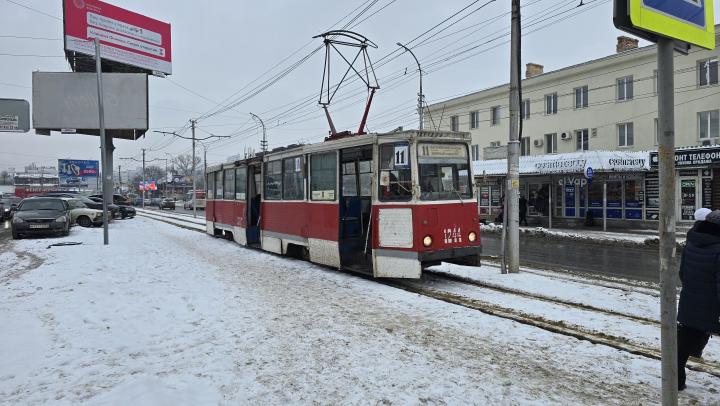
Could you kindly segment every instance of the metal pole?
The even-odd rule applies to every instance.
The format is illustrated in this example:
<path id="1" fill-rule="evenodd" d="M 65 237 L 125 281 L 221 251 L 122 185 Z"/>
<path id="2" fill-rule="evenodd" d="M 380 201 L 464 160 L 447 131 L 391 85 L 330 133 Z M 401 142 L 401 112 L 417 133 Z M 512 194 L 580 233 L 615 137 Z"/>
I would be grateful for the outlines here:
<path id="1" fill-rule="evenodd" d="M 553 210 L 552 203 L 552 193 L 553 189 L 552 184 L 552 178 L 551 176 L 551 180 L 548 186 L 548 220 L 549 220 L 548 224 L 548 228 L 552 230 L 552 208 Z"/>
<path id="2" fill-rule="evenodd" d="M 660 283 L 661 339 L 662 405 L 678 405 L 677 335 L 676 282 L 675 252 L 676 246 L 676 226 L 675 207 L 676 179 L 674 155 L 675 138 L 674 129 L 674 79 L 673 40 L 661 37 L 657 43 L 658 53 L 658 115 L 659 131 L 658 140 L 660 199 L 659 230 Z"/>
<path id="3" fill-rule="evenodd" d="M 607 181 L 604 181 L 603 184 L 603 231 L 607 231 Z"/>
<path id="4" fill-rule="evenodd" d="M 192 139 L 192 187 L 193 185 L 192 192 L 193 215 L 196 219 L 197 216 L 196 191 L 196 163 L 195 140 L 195 135 L 196 121 L 191 119 Z"/>
<path id="5" fill-rule="evenodd" d="M 145 149 L 142 149 L 142 154 L 143 158 L 142 163 L 142 175 L 143 183 L 142 188 L 143 186 L 142 195 L 142 207 L 144 210 L 145 206 L 145 199 L 146 201 L 145 194 L 145 184 L 146 180 L 145 175 Z"/>
<path id="6" fill-rule="evenodd" d="M 418 67 L 419 77 L 419 84 L 418 103 L 419 125 L 419 130 L 423 130 L 424 127 L 423 122 L 423 113 L 422 115 L 424 97 L 423 93 L 422 76 L 422 70 L 419 62 L 414 53 L 407 47 L 399 42 L 395 43 L 413 56 L 415 60 Z"/>
<path id="7" fill-rule="evenodd" d="M 101 65 L 100 43 L 98 38 L 94 38 L 95 48 L 96 69 L 97 79 L 98 99 L 99 121 L 99 126 L 101 146 L 101 169 L 103 178 L 102 185 L 103 203 L 102 201 L 103 217 L 103 245 L 109 245 L 109 226 L 108 203 L 112 197 L 111 191 L 108 187 L 108 173 L 110 173 L 110 179 L 112 179 L 112 166 L 108 172 L 108 159 L 107 142 L 105 130 L 103 96 L 102 71 Z"/>
<path id="8" fill-rule="evenodd" d="M 509 106 L 510 116 L 508 152 L 508 171 L 506 200 L 507 234 L 508 273 L 519 273 L 519 161 L 520 151 L 519 128 L 519 111 L 520 107 L 519 94 L 520 83 L 519 78 L 520 34 L 520 0 L 512 0 L 511 27 L 511 48 Z"/>

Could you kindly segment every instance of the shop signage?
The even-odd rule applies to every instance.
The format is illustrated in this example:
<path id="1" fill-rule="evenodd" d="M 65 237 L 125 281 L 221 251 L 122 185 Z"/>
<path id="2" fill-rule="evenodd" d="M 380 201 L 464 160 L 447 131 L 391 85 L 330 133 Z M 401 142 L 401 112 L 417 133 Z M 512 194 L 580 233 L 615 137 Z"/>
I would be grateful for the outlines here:
<path id="1" fill-rule="evenodd" d="M 645 170 L 647 161 L 645 158 L 608 158 L 607 167 L 611 170 L 620 171 Z"/>
<path id="2" fill-rule="evenodd" d="M 675 163 L 676 167 L 705 166 L 715 164 L 720 164 L 720 147 L 714 147 L 712 148 L 677 150 L 675 152 Z M 658 167 L 659 159 L 657 152 L 651 152 L 650 159 L 651 167 L 656 168 Z"/>
<path id="3" fill-rule="evenodd" d="M 585 172 L 586 159 L 564 159 L 566 160 L 561 160 L 538 162 L 534 165 L 538 173 L 570 173 L 574 172 L 581 173 Z"/>
<path id="4" fill-rule="evenodd" d="M 583 186 L 587 185 L 588 181 L 589 180 L 579 176 L 577 177 L 568 177 L 560 178 L 557 183 L 561 186 L 572 185 L 579 186 Z"/>

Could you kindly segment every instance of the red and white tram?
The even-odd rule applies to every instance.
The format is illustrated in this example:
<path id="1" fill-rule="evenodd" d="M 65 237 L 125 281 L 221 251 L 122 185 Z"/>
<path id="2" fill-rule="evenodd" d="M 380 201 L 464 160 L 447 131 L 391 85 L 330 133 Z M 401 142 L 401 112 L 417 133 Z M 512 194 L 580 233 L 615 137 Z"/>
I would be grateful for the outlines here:
<path id="1" fill-rule="evenodd" d="M 481 250 L 477 204 L 473 197 L 472 178 L 468 153 L 470 137 L 467 133 L 413 130 L 378 134 L 357 135 L 314 144 L 277 149 L 265 155 L 209 167 L 207 173 L 206 217 L 208 234 L 229 236 L 241 245 L 258 247 L 269 252 L 302 256 L 312 262 L 350 270 L 371 273 L 374 277 L 419 278 L 423 267 L 444 260 L 478 264 Z"/>

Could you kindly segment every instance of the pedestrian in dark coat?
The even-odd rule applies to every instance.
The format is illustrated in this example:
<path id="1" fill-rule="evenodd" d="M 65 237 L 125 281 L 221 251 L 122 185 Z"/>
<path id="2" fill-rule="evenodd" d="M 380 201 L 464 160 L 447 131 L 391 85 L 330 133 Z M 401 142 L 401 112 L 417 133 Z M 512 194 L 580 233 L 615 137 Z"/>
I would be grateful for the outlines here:
<path id="1" fill-rule="evenodd" d="M 682 289 L 680 296 L 678 314 L 678 390 L 685 390 L 686 382 L 685 366 L 689 356 L 700 356 L 711 334 L 720 334 L 720 209 L 708 214 L 704 221 L 699 221 L 688 234 L 681 261 L 680 274 Z"/>
<path id="2" fill-rule="evenodd" d="M 527 218 L 527 206 L 528 202 L 526 198 L 522 195 L 519 200 L 519 211 L 520 209 L 519 218 L 519 224 L 522 225 L 524 221 L 526 227 L 528 225 Z"/>

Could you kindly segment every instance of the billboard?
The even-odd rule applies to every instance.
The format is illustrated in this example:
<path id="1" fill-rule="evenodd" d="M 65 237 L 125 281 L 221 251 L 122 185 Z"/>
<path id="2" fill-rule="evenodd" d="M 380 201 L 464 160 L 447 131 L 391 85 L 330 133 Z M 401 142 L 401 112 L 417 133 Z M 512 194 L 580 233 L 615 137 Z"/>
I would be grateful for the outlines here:
<path id="1" fill-rule="evenodd" d="M 58 168 L 59 182 L 60 186 L 83 187 L 97 187 L 98 183 L 99 169 L 99 161 L 95 160 L 85 160 L 63 159 L 58 159 Z"/>
<path id="2" fill-rule="evenodd" d="M 35 130 L 52 130 L 57 131 L 70 129 L 80 133 L 97 135 L 99 126 L 97 83 L 96 73 L 52 72 L 32 72 L 32 79 L 32 123 Z M 105 125 L 109 135 L 115 138 L 136 139 L 148 129 L 148 84 L 147 75 L 136 73 L 103 73 L 103 86 Z"/>
<path id="3" fill-rule="evenodd" d="M 30 110 L 28 101 L 17 99 L 0 99 L 0 132 L 28 132 L 30 124 Z"/>
<path id="4" fill-rule="evenodd" d="M 101 41 L 101 58 L 171 75 L 171 25 L 97 0 L 63 0 L 64 20 L 64 34 L 65 50 L 95 56 L 95 48 L 92 39 L 97 38 Z"/>

